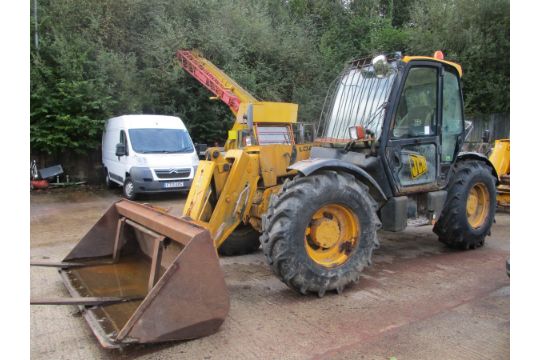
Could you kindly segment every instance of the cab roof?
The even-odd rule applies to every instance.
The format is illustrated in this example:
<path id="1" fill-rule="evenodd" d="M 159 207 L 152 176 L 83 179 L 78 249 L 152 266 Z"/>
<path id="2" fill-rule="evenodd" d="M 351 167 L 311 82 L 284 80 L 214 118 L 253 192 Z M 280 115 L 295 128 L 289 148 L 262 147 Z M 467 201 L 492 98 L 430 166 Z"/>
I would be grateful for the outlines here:
<path id="1" fill-rule="evenodd" d="M 455 68 L 457 71 L 460 77 L 462 77 L 463 73 L 461 65 L 457 63 L 428 56 L 404 56 L 401 60 L 406 63 L 417 60 L 421 61 L 422 60 L 426 60 L 438 62 L 448 65 Z"/>

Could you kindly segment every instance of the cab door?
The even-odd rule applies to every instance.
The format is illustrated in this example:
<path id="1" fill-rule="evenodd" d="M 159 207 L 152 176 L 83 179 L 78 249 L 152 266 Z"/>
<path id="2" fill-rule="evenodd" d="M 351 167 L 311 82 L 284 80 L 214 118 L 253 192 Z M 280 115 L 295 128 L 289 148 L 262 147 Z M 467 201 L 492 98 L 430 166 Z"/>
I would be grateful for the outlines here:
<path id="1" fill-rule="evenodd" d="M 413 64 L 409 64 L 405 71 L 404 80 L 398 92 L 390 125 L 387 144 L 385 150 L 385 157 L 394 187 L 395 195 L 401 195 L 409 193 L 430 191 L 438 189 L 441 177 L 440 156 L 441 147 L 440 142 L 440 130 L 442 87 L 441 78 L 443 69 L 440 64 L 432 62 L 417 62 Z"/>

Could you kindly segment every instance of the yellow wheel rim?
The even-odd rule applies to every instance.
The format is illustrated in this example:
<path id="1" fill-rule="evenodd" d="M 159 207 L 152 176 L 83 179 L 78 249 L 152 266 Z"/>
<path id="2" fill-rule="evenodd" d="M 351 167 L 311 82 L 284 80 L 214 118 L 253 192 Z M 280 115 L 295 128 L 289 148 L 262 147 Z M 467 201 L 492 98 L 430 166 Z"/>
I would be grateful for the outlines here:
<path id="1" fill-rule="evenodd" d="M 471 187 L 468 195 L 466 208 L 467 218 L 470 226 L 474 229 L 481 227 L 485 222 L 488 216 L 489 212 L 490 202 L 489 193 L 487 188 L 485 184 L 481 183 L 477 183 Z"/>
<path id="2" fill-rule="evenodd" d="M 330 268 L 336 267 L 345 263 L 349 258 L 358 242 L 358 235 L 360 232 L 360 224 L 355 214 L 348 208 L 344 206 L 336 204 L 330 204 L 322 207 L 313 215 L 305 231 L 305 246 L 308 256 L 316 263 L 325 267 Z"/>

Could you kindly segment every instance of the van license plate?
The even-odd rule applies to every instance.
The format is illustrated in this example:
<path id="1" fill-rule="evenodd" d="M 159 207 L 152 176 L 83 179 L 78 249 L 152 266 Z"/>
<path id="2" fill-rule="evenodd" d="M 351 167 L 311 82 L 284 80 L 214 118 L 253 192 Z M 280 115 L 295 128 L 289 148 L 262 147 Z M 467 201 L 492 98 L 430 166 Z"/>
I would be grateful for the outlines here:
<path id="1" fill-rule="evenodd" d="M 183 187 L 184 185 L 184 183 L 182 182 L 177 181 L 173 182 L 168 182 L 164 183 L 164 187 L 167 188 L 172 188 Z"/>

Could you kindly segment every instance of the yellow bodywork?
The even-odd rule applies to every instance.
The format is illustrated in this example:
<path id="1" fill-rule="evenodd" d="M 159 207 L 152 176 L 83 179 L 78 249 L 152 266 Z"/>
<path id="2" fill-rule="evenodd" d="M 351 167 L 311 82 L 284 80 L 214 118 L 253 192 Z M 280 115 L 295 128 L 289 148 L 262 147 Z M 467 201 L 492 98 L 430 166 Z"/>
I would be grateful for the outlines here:
<path id="1" fill-rule="evenodd" d="M 340 266 L 348 260 L 352 249 L 356 246 L 361 228 L 360 222 L 354 213 L 348 207 L 337 204 L 327 204 L 318 210 L 313 216 L 305 231 L 304 244 L 307 254 L 313 261 L 322 266 L 329 268 Z"/>
<path id="2" fill-rule="evenodd" d="M 488 217 L 490 205 L 489 193 L 487 188 L 485 184 L 481 183 L 477 183 L 472 186 L 470 190 L 467 198 L 466 209 L 466 213 L 469 224 L 473 229 L 477 229 L 483 225 Z"/>
<path id="3" fill-rule="evenodd" d="M 506 175 L 510 173 L 510 139 L 501 139 L 495 141 L 495 144 L 490 156 L 489 159 L 495 168 L 499 177 Z"/>
<path id="4" fill-rule="evenodd" d="M 260 231 L 261 217 L 267 211 L 270 196 L 280 188 L 282 178 L 292 176 L 295 172 L 286 170 L 293 162 L 309 158 L 310 145 L 278 145 L 252 146 L 241 149 L 231 149 L 222 154 L 218 148 L 211 148 L 206 152 L 211 159 L 200 162 L 185 205 L 183 215 L 187 216 L 210 231 L 216 248 L 221 245 L 240 223 L 250 224 L 256 229 Z"/>
<path id="5" fill-rule="evenodd" d="M 198 71 L 207 73 L 217 81 L 222 88 L 227 90 L 227 94 L 220 93 L 222 100 L 236 97 L 238 102 L 226 102 L 234 115 L 235 121 L 223 149 L 210 147 L 207 151 L 207 159 L 199 163 L 184 209 L 183 214 L 209 230 L 217 249 L 240 223 L 249 224 L 257 230 L 261 231 L 261 218 L 268 208 L 270 196 L 280 189 L 283 178 L 293 176 L 295 171 L 288 171 L 287 167 L 297 161 L 309 158 L 311 144 L 297 144 L 292 125 L 297 122 L 298 105 L 293 103 L 261 101 L 256 98 L 203 56 L 195 51 L 189 51 L 190 56 L 197 65 L 197 69 L 188 71 L 197 79 L 204 78 L 198 76 Z M 247 115 L 250 106 L 252 110 L 252 129 L 247 123 Z M 259 133 L 259 127 L 266 131 Z"/>
<path id="6" fill-rule="evenodd" d="M 244 117 L 247 112 L 247 107 L 249 104 L 253 105 L 253 121 L 254 125 L 261 124 L 279 125 L 280 124 L 292 124 L 297 122 L 298 105 L 291 103 L 254 101 L 256 102 L 245 103 L 241 103 L 238 111 L 236 114 L 236 120 L 231 130 L 229 129 L 228 138 L 225 144 L 225 150 L 239 148 L 243 146 L 241 139 L 243 136 L 242 132 L 248 132 L 248 126 Z M 255 133 L 253 138 L 257 139 L 257 134 Z"/>
<path id="7" fill-rule="evenodd" d="M 231 106 L 230 109 L 235 117 L 235 122 L 228 134 L 228 138 L 225 144 L 225 150 L 241 148 L 243 144 L 241 142 L 243 132 L 249 130 L 245 118 L 249 104 L 253 105 L 253 122 L 273 124 L 279 123 L 284 124 L 291 124 L 297 122 L 298 105 L 293 103 L 260 101 L 251 94 L 220 69 L 196 51 L 192 51 L 191 53 L 201 67 L 217 79 L 223 87 L 227 89 L 235 95 L 240 102 L 237 110 Z"/>
<path id="8" fill-rule="evenodd" d="M 453 67 L 457 70 L 460 77 L 462 77 L 463 73 L 461 65 L 457 63 L 449 61 L 443 60 L 438 59 L 434 57 L 424 56 L 404 56 L 402 60 L 403 62 L 407 63 L 413 60 L 423 60 L 436 61 Z"/>
<path id="9" fill-rule="evenodd" d="M 411 178 L 414 179 L 426 173 L 428 169 L 427 166 L 427 161 L 425 157 L 419 154 L 410 154 L 409 157 Z"/>
<path id="10" fill-rule="evenodd" d="M 500 182 L 497 188 L 497 204 L 502 207 L 510 207 L 510 139 L 501 139 L 495 141 L 495 144 L 489 159 L 495 168 Z"/>

